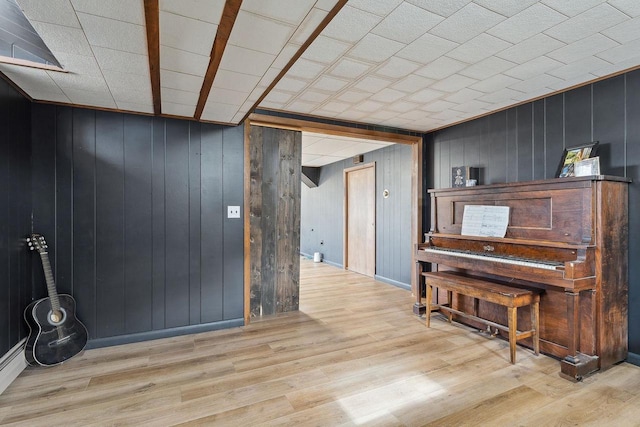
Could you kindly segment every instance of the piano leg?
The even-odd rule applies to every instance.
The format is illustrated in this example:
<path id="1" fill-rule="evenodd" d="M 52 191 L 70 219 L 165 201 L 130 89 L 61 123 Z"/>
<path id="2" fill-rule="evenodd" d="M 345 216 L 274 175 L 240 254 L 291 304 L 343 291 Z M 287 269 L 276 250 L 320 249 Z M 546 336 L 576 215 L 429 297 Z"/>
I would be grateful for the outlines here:
<path id="1" fill-rule="evenodd" d="M 415 285 L 416 289 L 412 289 L 415 296 L 415 302 L 413 307 L 413 311 L 416 315 L 420 316 L 426 312 L 426 308 L 422 301 L 422 292 L 424 284 L 424 279 L 422 275 L 423 269 L 421 261 L 416 261 L 415 264 Z M 427 302 L 430 303 L 430 301 Z"/>
<path id="2" fill-rule="evenodd" d="M 598 370 L 598 357 L 584 354 L 579 352 L 580 348 L 580 334 L 581 330 L 580 319 L 580 292 L 565 291 L 567 306 L 568 335 L 569 339 L 568 346 L 568 354 L 561 362 L 561 373 L 575 380 L 580 381 L 586 375 Z"/>

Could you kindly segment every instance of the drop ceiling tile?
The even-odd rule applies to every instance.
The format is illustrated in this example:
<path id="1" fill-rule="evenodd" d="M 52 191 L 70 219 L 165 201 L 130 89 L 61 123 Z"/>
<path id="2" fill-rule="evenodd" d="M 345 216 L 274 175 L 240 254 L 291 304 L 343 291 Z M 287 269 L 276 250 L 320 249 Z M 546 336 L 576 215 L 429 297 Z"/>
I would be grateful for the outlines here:
<path id="1" fill-rule="evenodd" d="M 220 88 L 236 90 L 242 92 L 249 92 L 253 90 L 260 80 L 260 77 L 251 75 L 223 70 L 218 70 L 213 85 Z"/>
<path id="2" fill-rule="evenodd" d="M 635 58 L 640 60 L 640 40 L 635 40 L 619 46 L 597 54 L 597 58 L 598 57 L 607 61 L 614 64 L 630 60 Z"/>
<path id="3" fill-rule="evenodd" d="M 182 104 L 192 106 L 196 106 L 198 102 L 199 97 L 199 93 L 184 91 L 168 88 L 161 88 L 161 99 L 165 101 L 178 104 Z"/>
<path id="4" fill-rule="evenodd" d="M 344 158 L 348 158 L 353 157 L 360 154 L 364 154 L 381 148 L 378 146 L 373 144 L 361 143 L 353 143 L 331 154 L 337 156 Z"/>
<path id="5" fill-rule="evenodd" d="M 448 57 L 440 57 L 432 62 L 428 65 L 416 71 L 415 74 L 432 79 L 439 80 L 449 76 L 465 68 L 468 64 L 462 62 Z"/>
<path id="6" fill-rule="evenodd" d="M 386 103 L 391 103 L 396 101 L 406 96 L 407 93 L 388 88 L 386 88 L 376 93 L 370 97 L 371 100 Z"/>
<path id="7" fill-rule="evenodd" d="M 301 46 L 296 45 L 289 43 L 282 49 L 271 66 L 278 69 L 283 69 L 289 62 L 293 56 L 297 53 Z"/>
<path id="8" fill-rule="evenodd" d="M 161 110 L 162 108 L 162 114 L 168 114 L 174 116 L 192 117 L 196 112 L 196 106 L 194 105 L 177 104 L 172 102 L 162 101 Z"/>
<path id="9" fill-rule="evenodd" d="M 94 46 L 92 49 L 99 66 L 103 70 L 111 70 L 118 71 L 125 69 L 132 74 L 149 75 L 149 60 L 147 54 L 138 54 Z"/>
<path id="10" fill-rule="evenodd" d="M 493 56 L 469 66 L 459 72 L 459 74 L 479 80 L 483 80 L 510 69 L 518 64 Z"/>
<path id="11" fill-rule="evenodd" d="M 388 39 L 394 40 L 405 44 L 409 44 L 420 36 L 445 19 L 438 15 L 406 2 L 401 4 L 380 22 L 371 32 Z"/>
<path id="12" fill-rule="evenodd" d="M 54 55 L 58 52 L 64 52 L 87 56 L 92 56 L 92 51 L 82 29 L 62 26 L 53 24 L 38 22 L 32 22 L 33 27 Z"/>
<path id="13" fill-rule="evenodd" d="M 375 73 L 379 75 L 395 79 L 403 78 L 409 75 L 420 67 L 421 65 L 411 61 L 401 58 L 395 56 L 390 58 L 387 62 L 380 66 L 376 69 Z"/>
<path id="14" fill-rule="evenodd" d="M 301 79 L 312 80 L 316 79 L 324 70 L 326 68 L 325 65 L 316 62 L 301 58 L 300 57 L 288 71 L 286 75 L 293 77 Z"/>
<path id="15" fill-rule="evenodd" d="M 621 71 L 626 70 L 633 68 L 636 68 L 640 60 L 640 55 L 635 57 L 612 64 L 596 69 L 591 71 L 591 73 L 598 77 L 607 76 L 611 74 L 617 73 Z"/>
<path id="16" fill-rule="evenodd" d="M 77 14 L 89 42 L 92 46 L 104 47 L 143 55 L 147 54 L 146 31 L 144 26 L 83 13 Z"/>
<path id="17" fill-rule="evenodd" d="M 302 156 L 302 165 L 307 165 L 308 162 L 315 160 L 321 157 L 320 155 L 317 155 L 305 153 L 303 151 Z"/>
<path id="18" fill-rule="evenodd" d="M 357 61 L 346 58 L 343 58 L 338 61 L 335 66 L 330 69 L 329 74 L 334 76 L 339 77 L 350 79 L 355 79 L 359 77 L 368 71 L 371 67 L 370 65 Z"/>
<path id="19" fill-rule="evenodd" d="M 504 74 L 498 74 L 492 77 L 482 80 L 475 84 L 470 86 L 470 89 L 477 90 L 485 93 L 489 93 L 496 92 L 500 90 L 522 81 L 522 80 L 511 77 Z"/>
<path id="20" fill-rule="evenodd" d="M 447 121 L 454 121 L 459 120 L 461 117 L 461 113 L 454 110 L 448 109 L 450 110 L 444 110 L 432 115 L 433 118 L 439 119 Z"/>
<path id="21" fill-rule="evenodd" d="M 414 110 L 419 109 L 420 105 L 416 103 L 404 101 L 399 101 L 392 104 L 388 107 L 388 109 L 395 112 L 404 113 Z"/>
<path id="22" fill-rule="evenodd" d="M 323 92 L 319 92 L 311 90 L 306 90 L 301 93 L 298 97 L 299 100 L 307 101 L 315 103 L 321 103 L 327 100 L 331 95 Z"/>
<path id="23" fill-rule="evenodd" d="M 329 155 L 345 147 L 345 142 L 339 139 L 327 138 L 323 138 L 317 142 L 306 147 L 305 151 L 307 154 L 320 155 Z"/>
<path id="24" fill-rule="evenodd" d="M 154 110 L 153 105 L 142 104 L 120 101 L 116 100 L 116 105 L 119 110 L 136 112 L 143 113 L 153 114 Z"/>
<path id="25" fill-rule="evenodd" d="M 351 43 L 356 43 L 372 30 L 381 20 L 381 17 L 355 8 L 346 4 L 325 28 L 321 34 L 339 40 Z"/>
<path id="26" fill-rule="evenodd" d="M 495 104 L 506 102 L 511 103 L 520 96 L 521 96 L 523 92 L 508 88 L 503 88 L 503 89 L 493 92 L 487 94 L 477 99 L 490 103 Z"/>
<path id="27" fill-rule="evenodd" d="M 327 15 L 326 11 L 322 10 L 318 8 L 314 7 L 309 14 L 304 20 L 298 27 L 292 37 L 291 42 L 297 45 L 303 45 L 306 41 L 317 28 L 321 23 Z"/>
<path id="28" fill-rule="evenodd" d="M 31 96 L 32 91 L 33 92 L 62 95 L 64 93 L 45 70 L 8 64 L 0 63 L 0 71 L 4 74 Z M 35 98 L 39 100 L 44 98 Z"/>
<path id="29" fill-rule="evenodd" d="M 444 1 L 422 0 L 406 0 L 410 3 L 435 13 L 441 16 L 446 17 L 450 16 L 471 2 L 471 0 L 450 0 Z"/>
<path id="30" fill-rule="evenodd" d="M 232 31 L 229 38 L 228 42 L 234 45 L 275 55 L 279 54 L 283 46 L 285 46 L 289 38 L 293 35 L 295 28 L 290 25 L 274 21 L 245 11 L 241 9 L 238 14 Z"/>
<path id="31" fill-rule="evenodd" d="M 413 42 L 402 49 L 395 56 L 423 64 L 427 64 L 445 54 L 458 46 L 459 44 L 431 34 L 427 33 L 417 39 Z"/>
<path id="32" fill-rule="evenodd" d="M 541 4 L 535 4 L 512 17 L 501 22 L 494 27 L 488 30 L 488 33 L 512 43 L 518 43 L 568 19 L 566 16 L 548 7 Z"/>
<path id="33" fill-rule="evenodd" d="M 271 65 L 276 57 L 273 55 L 237 46 L 227 45 L 219 65 L 223 70 L 236 71 L 240 73 L 249 74 L 262 77 Z M 209 58 L 205 58 L 208 66 L 209 62 Z M 159 59 L 162 60 L 162 54 Z"/>
<path id="34" fill-rule="evenodd" d="M 299 0 L 293 1 L 271 0 L 261 0 L 259 1 L 246 1 L 242 3 L 242 10 L 250 12 L 272 19 L 288 23 L 297 26 L 305 17 L 309 13 L 316 0 Z"/>
<path id="35" fill-rule="evenodd" d="M 460 90 L 473 84 L 477 82 L 477 80 L 458 74 L 454 74 L 439 81 L 435 83 L 430 87 L 434 89 L 447 92 L 452 92 Z"/>
<path id="36" fill-rule="evenodd" d="M 285 104 L 291 100 L 292 96 L 291 94 L 284 92 L 283 92 L 272 90 L 265 98 L 266 101 L 280 103 L 284 105 Z"/>
<path id="37" fill-rule="evenodd" d="M 293 112 L 304 113 L 310 113 L 320 106 L 320 104 L 316 103 L 301 101 L 294 101 L 288 105 L 288 110 Z"/>
<path id="38" fill-rule="evenodd" d="M 386 60 L 405 46 L 404 44 L 378 36 L 373 33 L 368 34 L 348 52 L 348 56 L 354 58 L 369 62 L 380 63 Z"/>
<path id="39" fill-rule="evenodd" d="M 357 103 L 369 98 L 372 94 L 367 92 L 363 92 L 354 90 L 347 90 L 336 97 L 336 99 L 346 102 L 353 103 Z"/>
<path id="40" fill-rule="evenodd" d="M 80 24 L 77 19 L 73 8 L 69 0 L 50 0 L 46 1 L 38 0 L 15 0 L 29 21 L 33 22 L 35 21 L 55 24 L 68 27 L 81 28 Z"/>
<path id="41" fill-rule="evenodd" d="M 381 103 L 369 100 L 368 100 L 361 103 L 354 107 L 357 110 L 367 112 L 372 112 L 377 110 L 383 107 L 385 105 Z"/>
<path id="42" fill-rule="evenodd" d="M 405 120 L 419 121 L 423 120 L 429 116 L 425 111 L 421 110 L 416 110 L 405 113 L 404 113 L 398 116 L 399 117 Z"/>
<path id="43" fill-rule="evenodd" d="M 410 100 L 423 103 L 432 101 L 441 97 L 445 95 L 445 92 L 443 92 L 429 88 L 425 88 L 416 92 L 408 98 Z"/>
<path id="44" fill-rule="evenodd" d="M 233 118 L 237 112 L 237 106 L 230 105 L 226 104 L 220 104 L 213 102 L 207 102 L 204 109 L 201 117 L 203 120 L 207 120 L 219 122 L 224 123 L 230 123 Z"/>
<path id="45" fill-rule="evenodd" d="M 282 70 L 271 67 L 272 68 L 269 68 L 260 81 L 259 87 L 260 86 L 264 86 L 265 89 L 269 86 L 280 73 Z"/>
<path id="46" fill-rule="evenodd" d="M 567 64 L 573 63 L 582 59 L 589 57 L 606 50 L 619 46 L 619 44 L 613 40 L 598 33 L 583 39 L 579 40 L 547 54 L 547 56 Z"/>
<path id="47" fill-rule="evenodd" d="M 618 24 L 628 19 L 626 15 L 611 6 L 607 4 L 602 4 L 580 14 L 545 31 L 546 34 L 566 43 L 571 43 Z"/>
<path id="48" fill-rule="evenodd" d="M 144 76 L 137 74 L 132 74 L 119 71 L 110 70 L 102 72 L 106 81 L 110 88 L 122 87 L 137 90 L 151 90 L 151 86 L 149 76 Z"/>
<path id="49" fill-rule="evenodd" d="M 435 35 L 458 43 L 462 43 L 472 38 L 493 27 L 506 18 L 504 16 L 491 11 L 474 3 L 469 3 L 439 24 L 430 30 L 430 33 Z"/>
<path id="50" fill-rule="evenodd" d="M 62 92 L 49 92 L 42 89 L 22 88 L 32 99 L 40 101 L 47 101 L 65 103 L 67 104 L 71 102 L 67 96 Z"/>
<path id="51" fill-rule="evenodd" d="M 308 82 L 301 80 L 296 79 L 285 76 L 279 81 L 275 87 L 276 89 L 292 92 L 296 92 L 296 93 L 300 91 L 308 85 Z"/>
<path id="52" fill-rule="evenodd" d="M 640 16 L 640 3 L 636 0 L 609 0 L 610 4 L 615 7 L 619 10 L 632 17 Z"/>
<path id="53" fill-rule="evenodd" d="M 343 160 L 341 157 L 333 156 L 323 156 L 318 158 L 307 163 L 306 162 L 306 166 L 313 167 L 319 167 L 337 162 Z"/>
<path id="54" fill-rule="evenodd" d="M 555 68 L 563 66 L 563 63 L 546 56 L 541 56 L 525 63 L 512 68 L 503 73 L 507 75 L 521 80 L 525 80 L 539 75 Z"/>
<path id="55" fill-rule="evenodd" d="M 371 93 L 375 93 L 383 89 L 391 84 L 392 82 L 388 80 L 383 79 L 370 76 L 366 76 L 356 83 L 353 87 Z"/>
<path id="56" fill-rule="evenodd" d="M 391 86 L 394 89 L 402 91 L 409 93 L 414 93 L 419 90 L 427 87 L 431 85 L 435 80 L 413 74 L 411 74 L 406 77 Z"/>
<path id="57" fill-rule="evenodd" d="M 476 99 L 484 95 L 485 93 L 480 91 L 468 88 L 464 88 L 458 91 L 451 95 L 444 98 L 444 100 L 455 103 L 459 104 L 463 104 Z"/>
<path id="58" fill-rule="evenodd" d="M 171 88 L 174 89 L 199 93 L 202 87 L 203 77 L 166 70 L 161 70 L 160 79 L 161 87 Z"/>
<path id="59" fill-rule="evenodd" d="M 217 25 L 167 12 L 161 11 L 159 19 L 160 23 L 159 40 L 161 45 L 168 46 L 173 48 L 190 52 L 205 56 L 210 56 L 217 29 Z"/>
<path id="60" fill-rule="evenodd" d="M 143 0 L 111 0 L 107 1 L 101 0 L 71 0 L 75 10 L 84 13 L 139 25 L 145 25 Z"/>
<path id="61" fill-rule="evenodd" d="M 471 64 L 478 62 L 512 46 L 511 43 L 505 41 L 499 38 L 483 33 L 460 45 L 446 54 L 448 57 Z"/>
<path id="62" fill-rule="evenodd" d="M 543 3 L 557 11 L 567 16 L 572 17 L 581 13 L 593 7 L 602 3 L 602 0 L 585 0 L 577 1 L 555 0 L 542 0 L 541 3 Z"/>
<path id="63" fill-rule="evenodd" d="M 159 0 L 159 10 L 187 17 L 219 25 L 224 6 L 224 1 L 183 0 L 177 1 L 173 0 Z"/>
<path id="64" fill-rule="evenodd" d="M 592 70 L 604 67 L 611 64 L 597 57 L 589 56 L 579 60 L 547 72 L 550 75 L 566 80 L 570 80 L 586 75 L 588 70 Z"/>
<path id="65" fill-rule="evenodd" d="M 352 44 L 343 42 L 324 36 L 318 36 L 307 50 L 303 53 L 302 57 L 307 59 L 326 64 L 330 64 L 334 62 L 344 54 L 348 50 L 352 47 Z"/>
<path id="66" fill-rule="evenodd" d="M 153 107 L 152 95 L 150 90 L 136 90 L 119 87 L 121 88 L 111 89 L 110 91 L 114 101 L 118 104 L 122 102 L 128 103 L 132 103 L 149 105 Z"/>
<path id="67" fill-rule="evenodd" d="M 337 101 L 331 101 L 322 106 L 322 109 L 326 111 L 342 113 L 351 107 L 351 104 Z"/>
<path id="68" fill-rule="evenodd" d="M 160 66 L 162 70 L 168 70 L 176 72 L 194 75 L 203 77 L 205 75 L 209 62 L 209 57 L 199 55 L 165 46 L 160 46 Z"/>
<path id="69" fill-rule="evenodd" d="M 71 101 L 73 103 L 79 105 L 110 108 L 118 108 L 109 92 L 95 92 L 69 88 L 65 88 L 64 92 Z"/>
<path id="70" fill-rule="evenodd" d="M 458 104 L 443 100 L 439 99 L 441 100 L 436 100 L 427 104 L 423 105 L 420 110 L 428 112 L 437 113 L 446 110 L 450 109 Z"/>
<path id="71" fill-rule="evenodd" d="M 375 14 L 379 16 L 384 17 L 393 11 L 396 7 L 402 3 L 402 0 L 350 0 L 348 4 L 353 7 L 362 10 Z"/>
<path id="72" fill-rule="evenodd" d="M 76 74 L 80 74 L 90 76 L 102 76 L 101 70 L 94 57 L 73 54 L 73 53 L 60 52 L 55 55 L 64 70 Z"/>
<path id="73" fill-rule="evenodd" d="M 538 34 L 513 46 L 503 51 L 496 54 L 496 56 L 506 60 L 520 64 L 524 63 L 539 56 L 560 48 L 567 45 L 560 41 L 543 34 Z"/>
<path id="74" fill-rule="evenodd" d="M 322 10 L 327 11 L 331 11 L 336 4 L 338 0 L 317 0 L 315 6 L 316 7 Z"/>
<path id="75" fill-rule="evenodd" d="M 539 0 L 520 0 L 516 1 L 510 0 L 473 0 L 482 6 L 495 12 L 503 15 L 509 17 L 515 15 L 530 6 L 537 2 Z"/>
<path id="76" fill-rule="evenodd" d="M 633 19 L 623 22 L 615 26 L 609 28 L 602 31 L 602 34 L 622 44 L 629 42 L 633 40 L 640 39 L 640 17 L 638 17 Z"/>
<path id="77" fill-rule="evenodd" d="M 473 113 L 477 114 L 478 111 L 488 110 L 492 105 L 489 103 L 477 100 L 471 100 L 451 108 L 456 111 L 469 113 Z"/>
<path id="78" fill-rule="evenodd" d="M 95 92 L 108 91 L 108 87 L 107 84 L 102 76 L 93 76 L 70 73 L 48 72 L 51 78 L 58 86 L 64 90 L 66 88 L 74 88 L 82 90 Z"/>
<path id="79" fill-rule="evenodd" d="M 225 104 L 235 106 L 237 110 L 245 101 L 249 94 L 248 92 L 240 92 L 232 90 L 221 88 L 214 86 L 211 90 L 208 98 L 206 103 Z"/>
<path id="80" fill-rule="evenodd" d="M 541 74 L 536 76 L 515 84 L 511 85 L 510 88 L 518 91 L 525 92 L 529 92 L 536 91 L 543 88 L 548 87 L 555 84 L 560 82 L 561 80 L 555 77 L 551 76 L 547 74 Z"/>
<path id="81" fill-rule="evenodd" d="M 347 81 L 325 76 L 321 77 L 312 84 L 312 87 L 316 88 L 316 89 L 329 91 L 336 92 L 344 88 L 348 83 Z"/>

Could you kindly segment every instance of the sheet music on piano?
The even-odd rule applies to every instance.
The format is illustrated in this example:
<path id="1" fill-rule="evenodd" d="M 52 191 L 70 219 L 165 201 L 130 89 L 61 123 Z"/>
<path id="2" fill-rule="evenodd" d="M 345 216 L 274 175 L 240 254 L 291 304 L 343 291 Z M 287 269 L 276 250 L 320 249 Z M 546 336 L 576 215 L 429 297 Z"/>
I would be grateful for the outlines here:
<path id="1" fill-rule="evenodd" d="M 468 205 L 464 207 L 461 235 L 487 237 L 505 237 L 509 219 L 509 206 L 504 206 Z"/>

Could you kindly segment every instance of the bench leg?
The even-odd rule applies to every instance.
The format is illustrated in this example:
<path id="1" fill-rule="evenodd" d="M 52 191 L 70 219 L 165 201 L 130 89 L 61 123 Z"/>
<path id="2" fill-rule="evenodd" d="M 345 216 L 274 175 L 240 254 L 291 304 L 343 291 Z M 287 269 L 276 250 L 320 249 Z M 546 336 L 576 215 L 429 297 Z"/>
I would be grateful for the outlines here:
<path id="1" fill-rule="evenodd" d="M 531 313 L 531 327 L 535 332 L 532 337 L 534 353 L 537 355 L 539 354 L 539 302 L 535 302 L 530 305 Z"/>
<path id="2" fill-rule="evenodd" d="M 508 320 L 509 336 L 510 358 L 511 363 L 515 365 L 516 355 L 516 344 L 517 322 L 517 307 L 508 307 Z"/>
<path id="3" fill-rule="evenodd" d="M 447 291 L 447 296 L 449 307 L 453 308 L 453 304 L 452 299 L 453 292 L 451 291 Z M 447 312 L 448 322 L 451 323 L 452 323 L 452 312 L 450 311 Z"/>
<path id="4" fill-rule="evenodd" d="M 426 327 L 429 328 L 430 326 L 431 309 L 432 301 L 432 287 L 428 280 L 425 280 L 426 296 L 426 308 L 425 312 L 426 318 Z"/>

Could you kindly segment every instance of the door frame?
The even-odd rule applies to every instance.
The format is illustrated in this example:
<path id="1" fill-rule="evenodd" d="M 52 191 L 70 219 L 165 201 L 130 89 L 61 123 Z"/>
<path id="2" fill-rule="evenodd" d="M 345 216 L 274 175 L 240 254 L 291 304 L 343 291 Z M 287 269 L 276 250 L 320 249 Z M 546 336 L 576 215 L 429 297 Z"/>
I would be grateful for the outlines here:
<path id="1" fill-rule="evenodd" d="M 347 177 L 348 173 L 360 170 L 371 168 L 373 169 L 374 179 L 374 187 L 373 191 L 374 197 L 374 244 L 373 253 L 374 275 L 375 277 L 376 265 L 376 250 L 377 246 L 375 229 L 376 223 L 376 200 L 377 196 L 376 191 L 376 185 L 377 181 L 376 172 L 376 163 L 374 162 L 364 164 L 344 169 L 343 174 L 344 197 L 343 204 L 343 268 L 348 271 L 348 214 L 349 210 L 348 201 L 348 188 Z"/>
<path id="2" fill-rule="evenodd" d="M 408 131 L 414 135 L 387 132 L 316 122 L 312 116 L 307 120 L 265 114 L 253 113 L 245 120 L 244 163 L 244 269 L 244 323 L 249 325 L 250 308 L 250 219 L 246 209 L 249 205 L 250 185 L 251 181 L 250 172 L 249 129 L 251 125 L 255 125 L 349 137 L 373 139 L 389 142 L 412 145 L 411 186 L 411 221 L 412 265 L 415 265 L 415 248 L 422 239 L 422 209 L 424 201 L 423 184 L 423 137 L 421 133 Z M 415 274 L 411 274 L 411 285 L 413 296 L 418 295 L 418 285 Z"/>

